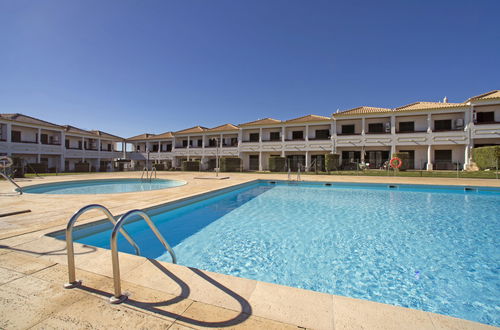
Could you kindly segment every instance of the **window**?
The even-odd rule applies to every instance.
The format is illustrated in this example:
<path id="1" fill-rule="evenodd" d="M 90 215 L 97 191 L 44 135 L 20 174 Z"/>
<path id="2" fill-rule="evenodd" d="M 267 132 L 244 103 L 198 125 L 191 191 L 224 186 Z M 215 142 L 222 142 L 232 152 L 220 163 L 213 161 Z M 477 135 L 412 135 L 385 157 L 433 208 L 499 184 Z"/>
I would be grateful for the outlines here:
<path id="1" fill-rule="evenodd" d="M 65 146 L 68 150 L 70 147 L 70 143 L 69 139 L 65 139 Z"/>
<path id="2" fill-rule="evenodd" d="M 197 147 L 202 147 L 202 139 L 198 139 L 197 142 Z"/>
<path id="3" fill-rule="evenodd" d="M 186 140 L 182 140 L 182 147 L 185 147 L 183 148 L 187 147 L 188 141 Z"/>
<path id="4" fill-rule="evenodd" d="M 293 131 L 292 134 L 292 140 L 303 140 L 304 134 L 304 132 L 302 131 Z"/>
<path id="5" fill-rule="evenodd" d="M 259 140 L 259 133 L 251 133 L 250 132 L 249 137 L 250 142 L 258 142 Z"/>
<path id="6" fill-rule="evenodd" d="M 41 143 L 44 144 L 48 144 L 48 135 L 46 134 L 41 134 Z"/>
<path id="7" fill-rule="evenodd" d="M 273 141 L 279 141 L 280 139 L 280 132 L 270 132 L 270 140 Z"/>
<path id="8" fill-rule="evenodd" d="M 368 133 L 383 133 L 384 131 L 384 124 L 382 123 L 370 123 L 372 124 L 368 124 Z"/>
<path id="9" fill-rule="evenodd" d="M 88 146 L 87 141 L 84 141 L 84 149 L 87 150 L 88 150 Z"/>
<path id="10" fill-rule="evenodd" d="M 451 130 L 452 128 L 452 121 L 450 120 L 435 120 L 434 123 L 434 130 L 438 131 L 443 130 Z"/>
<path id="11" fill-rule="evenodd" d="M 78 149 L 80 149 L 81 151 L 82 147 L 82 142 L 80 139 L 78 142 Z"/>
<path id="12" fill-rule="evenodd" d="M 14 131 L 14 129 L 11 133 L 11 141 L 14 142 L 21 142 L 21 132 L 19 131 Z"/>
<path id="13" fill-rule="evenodd" d="M 167 152 L 171 152 L 172 150 L 172 144 L 167 144 L 166 146 L 166 150 Z"/>
<path id="14" fill-rule="evenodd" d="M 154 152 L 158 152 L 158 145 L 156 144 L 155 143 L 152 147 L 152 151 Z"/>
<path id="15" fill-rule="evenodd" d="M 414 132 L 414 122 L 400 122 L 399 125 L 399 132 Z"/>
<path id="16" fill-rule="evenodd" d="M 494 123 L 495 121 L 494 116 L 494 112 L 477 112 L 476 114 L 477 118 L 476 122 L 479 123 Z"/>
<path id="17" fill-rule="evenodd" d="M 342 134 L 354 134 L 355 132 L 355 125 L 353 124 L 351 125 L 342 125 Z"/>
<path id="18" fill-rule="evenodd" d="M 238 144 L 238 138 L 236 137 L 232 137 L 230 140 L 231 147 L 232 146 L 237 146 Z"/>
<path id="19" fill-rule="evenodd" d="M 110 151 L 112 151 L 112 145 L 110 144 L 107 145 L 107 150 Z"/>
<path id="20" fill-rule="evenodd" d="M 315 133 L 315 138 L 318 139 L 328 139 L 329 137 L 329 130 L 327 129 L 323 129 L 321 130 L 316 130 Z"/>

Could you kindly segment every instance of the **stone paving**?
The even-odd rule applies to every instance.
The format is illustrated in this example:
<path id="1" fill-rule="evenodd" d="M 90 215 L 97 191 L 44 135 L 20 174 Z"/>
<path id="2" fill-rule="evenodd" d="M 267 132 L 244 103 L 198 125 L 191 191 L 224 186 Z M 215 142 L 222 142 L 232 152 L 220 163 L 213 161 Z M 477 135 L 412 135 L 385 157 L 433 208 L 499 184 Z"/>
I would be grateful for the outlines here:
<path id="1" fill-rule="evenodd" d="M 92 203 L 98 203 L 108 207 L 115 216 L 134 208 L 144 209 L 156 205 L 258 179 L 286 179 L 286 175 L 274 174 L 229 174 L 229 180 L 203 180 L 193 178 L 197 176 L 215 176 L 207 173 L 158 172 L 160 178 L 185 180 L 188 184 L 170 189 L 147 192 L 103 195 L 47 195 L 27 194 L 16 196 L 6 181 L 0 182 L 0 213 L 30 209 L 28 213 L 0 218 L 0 329 L 58 329 L 77 328 L 100 329 L 116 328 L 147 329 L 233 328 L 254 329 L 295 329 L 300 328 L 323 329 L 493 329 L 494 327 L 446 316 L 362 300 L 332 295 L 229 276 L 120 253 L 120 261 L 123 289 L 130 298 L 120 306 L 107 303 L 113 291 L 110 251 L 75 243 L 77 278 L 84 280 L 81 288 L 67 289 L 62 288 L 68 277 L 65 242 L 44 235 L 64 228 L 71 215 L 82 206 Z M 358 177 L 302 175 L 303 180 L 354 182 L 500 186 L 500 181 L 471 179 Z M 141 173 L 127 172 L 51 177 L 18 181 L 21 186 L 52 182 L 117 177 L 138 177 Z M 80 219 L 78 223 L 88 223 L 102 218 L 102 214 L 92 211 Z"/>

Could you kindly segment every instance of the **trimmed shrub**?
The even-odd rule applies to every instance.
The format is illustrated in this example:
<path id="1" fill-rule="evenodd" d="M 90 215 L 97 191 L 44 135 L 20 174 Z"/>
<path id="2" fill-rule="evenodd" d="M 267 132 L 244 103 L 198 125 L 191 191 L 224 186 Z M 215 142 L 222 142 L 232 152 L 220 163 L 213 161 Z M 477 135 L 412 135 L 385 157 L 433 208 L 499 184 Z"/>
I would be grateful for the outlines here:
<path id="1" fill-rule="evenodd" d="M 26 169 L 26 172 L 29 173 L 35 173 L 35 171 L 38 173 L 48 173 L 48 167 L 46 164 L 38 163 L 29 163 Z"/>
<path id="2" fill-rule="evenodd" d="M 194 161 L 183 161 L 181 167 L 182 171 L 199 171 L 200 169 L 200 161 L 196 160 Z"/>
<path id="3" fill-rule="evenodd" d="M 337 170 L 339 166 L 340 162 L 340 154 L 336 153 L 327 153 L 329 154 L 325 154 L 325 170 L 328 171 Z"/>
<path id="4" fill-rule="evenodd" d="M 284 157 L 278 157 L 274 156 L 269 158 L 269 170 L 272 172 L 277 172 L 284 171 L 286 163 L 286 158 Z"/>
<path id="5" fill-rule="evenodd" d="M 224 158 L 220 158 L 220 171 L 225 172 L 236 172 L 241 170 L 241 159 L 237 157 L 222 157 Z"/>
<path id="6" fill-rule="evenodd" d="M 396 157 L 401 159 L 402 161 L 402 166 L 398 169 L 401 171 L 403 171 L 407 169 L 408 168 L 410 156 L 408 152 L 397 152 L 392 154 L 392 158 Z"/>
<path id="7" fill-rule="evenodd" d="M 490 169 L 495 169 L 497 165 L 500 166 L 500 146 L 490 146 L 486 147 L 472 148 L 472 159 L 481 170 Z"/>
<path id="8" fill-rule="evenodd" d="M 90 164 L 86 162 L 77 162 L 79 163 L 75 163 L 74 170 L 76 172 L 89 172 L 91 168 L 90 169 Z"/>
<path id="9" fill-rule="evenodd" d="M 156 168 L 157 171 L 164 171 L 165 169 L 165 165 L 161 163 L 157 164 L 152 165 Z"/>

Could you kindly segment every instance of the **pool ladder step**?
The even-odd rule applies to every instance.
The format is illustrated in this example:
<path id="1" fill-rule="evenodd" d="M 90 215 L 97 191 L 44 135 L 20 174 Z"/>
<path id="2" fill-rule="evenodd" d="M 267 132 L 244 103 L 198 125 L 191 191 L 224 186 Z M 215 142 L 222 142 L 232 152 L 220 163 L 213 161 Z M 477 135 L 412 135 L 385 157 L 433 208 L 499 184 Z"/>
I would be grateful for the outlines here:
<path id="1" fill-rule="evenodd" d="M 121 289 L 121 284 L 119 264 L 118 244 L 117 243 L 118 233 L 121 233 L 134 248 L 136 255 L 140 255 L 140 250 L 137 244 L 124 228 L 122 228 L 126 221 L 134 217 L 142 218 L 148 225 L 160 242 L 170 254 L 173 263 L 177 263 L 176 255 L 170 246 L 164 238 L 149 216 L 143 211 L 135 209 L 123 214 L 116 222 L 115 218 L 107 208 L 98 204 L 89 204 L 76 212 L 69 220 L 66 229 L 66 241 L 68 264 L 68 270 L 69 282 L 64 285 L 65 288 L 69 289 L 81 286 L 82 281 L 76 279 L 75 263 L 73 241 L 73 229 L 74 225 L 80 216 L 88 211 L 95 209 L 102 211 L 110 222 L 114 225 L 110 239 L 110 243 L 112 255 L 112 260 L 114 287 L 114 294 L 110 299 L 110 303 L 118 304 L 126 300 L 127 296 L 122 294 Z"/>

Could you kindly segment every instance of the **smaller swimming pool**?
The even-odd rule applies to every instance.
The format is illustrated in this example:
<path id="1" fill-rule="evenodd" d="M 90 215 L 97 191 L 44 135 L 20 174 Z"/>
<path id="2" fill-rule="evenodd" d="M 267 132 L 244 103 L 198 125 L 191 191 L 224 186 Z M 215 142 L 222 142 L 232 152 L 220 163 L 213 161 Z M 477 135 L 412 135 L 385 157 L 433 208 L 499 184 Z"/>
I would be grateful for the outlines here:
<path id="1" fill-rule="evenodd" d="M 69 181 L 58 183 L 52 183 L 29 186 L 23 188 L 23 193 L 44 194 L 107 194 L 158 190 L 180 186 L 186 184 L 186 182 L 178 180 L 156 179 L 146 181 L 139 179 L 102 179 L 100 180 L 91 180 Z"/>

